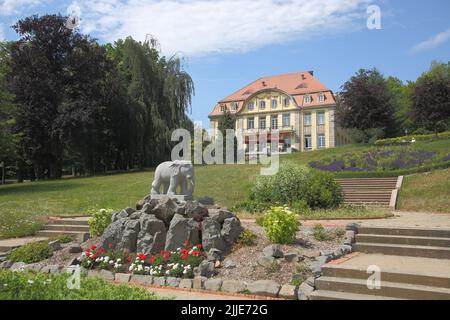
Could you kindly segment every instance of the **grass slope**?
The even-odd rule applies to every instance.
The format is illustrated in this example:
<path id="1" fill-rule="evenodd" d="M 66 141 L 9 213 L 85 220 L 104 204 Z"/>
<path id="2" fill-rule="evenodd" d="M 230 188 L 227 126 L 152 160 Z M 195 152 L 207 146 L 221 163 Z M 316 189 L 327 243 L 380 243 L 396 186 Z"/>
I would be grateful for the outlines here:
<path id="1" fill-rule="evenodd" d="M 149 171 L 83 178 L 70 178 L 58 180 L 0 186 L 0 238 L 15 237 L 29 235 L 41 228 L 48 216 L 53 215 L 77 215 L 84 214 L 90 209 L 111 208 L 116 210 L 126 207 L 134 207 L 136 201 L 146 196 L 149 192 L 151 183 L 153 179 L 153 172 Z M 196 197 L 208 196 L 213 197 L 218 204 L 230 207 L 238 201 L 244 199 L 252 183 L 259 173 L 260 166 L 250 165 L 225 165 L 221 166 L 196 166 Z M 408 188 L 415 188 L 414 180 L 405 179 L 405 192 L 401 194 L 401 207 L 407 209 L 450 212 L 445 202 L 448 197 L 448 192 L 443 194 L 442 185 L 446 183 L 437 173 L 428 182 L 435 192 L 418 193 L 422 198 L 429 197 L 431 201 L 416 199 L 416 206 L 412 206 Z M 362 153 L 374 147 L 352 145 L 337 148 L 282 156 L 281 161 L 290 161 L 300 165 L 306 165 L 311 161 L 318 161 L 339 156 L 346 153 Z M 417 143 L 417 147 L 427 150 L 441 153 L 450 151 L 450 140 Z M 344 217 L 346 212 L 338 212 L 335 217 Z M 440 200 L 435 199 L 447 195 Z M 325 216 L 332 215 L 327 212 Z"/>
<path id="2" fill-rule="evenodd" d="M 450 169 L 443 170 L 439 170 L 428 173 L 418 174 L 405 177 L 403 186 L 400 192 L 398 206 L 399 210 L 412 211 L 437 212 L 446 213 L 450 213 Z"/>

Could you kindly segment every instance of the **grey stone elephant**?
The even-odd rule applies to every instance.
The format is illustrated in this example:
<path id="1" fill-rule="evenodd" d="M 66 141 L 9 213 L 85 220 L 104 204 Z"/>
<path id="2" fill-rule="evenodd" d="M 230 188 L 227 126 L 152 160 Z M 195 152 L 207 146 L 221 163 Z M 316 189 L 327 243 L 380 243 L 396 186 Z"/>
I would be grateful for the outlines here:
<path id="1" fill-rule="evenodd" d="M 176 195 L 177 186 L 181 186 L 181 195 L 184 195 L 186 200 L 192 199 L 195 184 L 194 171 L 194 167 L 191 161 L 177 160 L 175 161 L 169 161 L 161 163 L 156 169 L 153 183 L 152 184 L 151 195 L 159 195 L 161 186 L 163 187 L 163 194 L 171 196 Z"/>

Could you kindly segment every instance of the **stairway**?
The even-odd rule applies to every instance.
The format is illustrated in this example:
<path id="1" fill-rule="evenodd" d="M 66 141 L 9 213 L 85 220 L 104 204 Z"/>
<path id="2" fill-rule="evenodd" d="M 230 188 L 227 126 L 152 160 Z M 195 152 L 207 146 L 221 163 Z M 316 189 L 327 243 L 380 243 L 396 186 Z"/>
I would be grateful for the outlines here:
<path id="1" fill-rule="evenodd" d="M 450 230 L 438 229 L 393 228 L 377 227 L 360 227 L 356 236 L 356 242 L 353 248 L 358 254 L 353 258 L 338 264 L 327 264 L 322 269 L 322 276 L 315 281 L 317 291 L 311 295 L 311 300 L 322 300 L 326 299 L 343 300 L 401 299 L 437 299 L 450 300 Z M 371 274 L 367 272 L 369 266 L 377 266 L 381 272 L 381 288 L 371 290 L 367 284 L 367 280 Z"/>
<path id="2" fill-rule="evenodd" d="M 395 177 L 393 178 L 372 178 L 350 179 L 337 179 L 337 181 L 340 185 L 344 194 L 344 203 L 351 205 L 390 207 L 395 210 L 395 206 L 398 190 L 401 186 L 403 177 Z"/>
<path id="3" fill-rule="evenodd" d="M 44 229 L 36 232 L 35 236 L 0 240 L 0 258 L 4 257 L 12 250 L 31 242 L 44 241 L 49 240 L 47 239 L 63 235 L 69 235 L 73 237 L 75 241 L 82 242 L 86 241 L 89 237 L 89 232 L 88 217 L 82 217 L 64 218 L 52 217 Z"/>
<path id="4" fill-rule="evenodd" d="M 55 237 L 61 235 L 69 235 L 75 237 L 78 241 L 85 242 L 89 237 L 89 232 L 88 217 L 76 217 L 74 218 L 51 218 L 48 223 L 44 229 L 37 232 L 36 235 L 42 237 Z"/>

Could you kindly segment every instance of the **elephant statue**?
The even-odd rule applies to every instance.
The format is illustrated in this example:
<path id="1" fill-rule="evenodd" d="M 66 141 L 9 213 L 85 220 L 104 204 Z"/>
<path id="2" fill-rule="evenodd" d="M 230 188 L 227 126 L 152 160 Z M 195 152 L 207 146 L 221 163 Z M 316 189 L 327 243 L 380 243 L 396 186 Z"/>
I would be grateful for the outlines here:
<path id="1" fill-rule="evenodd" d="M 153 183 L 152 184 L 151 195 L 159 195 L 161 185 L 163 188 L 163 194 L 171 196 L 176 195 L 177 186 L 181 186 L 181 195 L 184 195 L 186 200 L 192 199 L 195 184 L 194 173 L 194 168 L 191 161 L 177 160 L 175 161 L 169 161 L 161 163 L 156 169 Z"/>

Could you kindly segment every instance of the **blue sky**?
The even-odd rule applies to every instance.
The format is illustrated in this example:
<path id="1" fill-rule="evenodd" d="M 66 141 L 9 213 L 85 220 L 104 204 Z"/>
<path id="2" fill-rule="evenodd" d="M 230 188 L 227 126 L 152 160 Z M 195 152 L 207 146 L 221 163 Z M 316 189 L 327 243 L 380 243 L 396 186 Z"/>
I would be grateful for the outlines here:
<path id="1" fill-rule="evenodd" d="M 9 26 L 19 19 L 31 14 L 57 13 L 74 14 L 81 18 L 80 30 L 89 33 L 103 43 L 130 35 L 139 40 L 144 40 L 148 33 L 160 40 L 162 53 L 169 56 L 176 54 L 185 56 L 185 67 L 194 79 L 196 92 L 193 102 L 191 117 L 208 127 L 208 114 L 217 101 L 259 77 L 305 70 L 313 70 L 320 81 L 335 91 L 359 69 L 377 67 L 385 76 L 394 75 L 403 80 L 415 80 L 420 74 L 428 69 L 432 60 L 450 61 L 450 0 L 411 1 L 403 0 L 220 0 L 213 1 L 205 0 L 192 1 L 182 0 L 102 0 L 98 1 L 78 0 L 73 1 L 43 0 L 0 0 L 0 38 L 12 40 L 18 38 Z M 381 10 L 381 29 L 367 29 L 368 5 L 377 5 Z"/>

